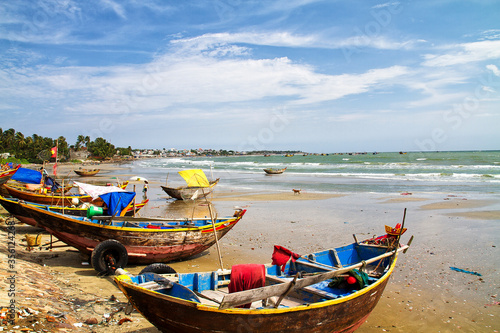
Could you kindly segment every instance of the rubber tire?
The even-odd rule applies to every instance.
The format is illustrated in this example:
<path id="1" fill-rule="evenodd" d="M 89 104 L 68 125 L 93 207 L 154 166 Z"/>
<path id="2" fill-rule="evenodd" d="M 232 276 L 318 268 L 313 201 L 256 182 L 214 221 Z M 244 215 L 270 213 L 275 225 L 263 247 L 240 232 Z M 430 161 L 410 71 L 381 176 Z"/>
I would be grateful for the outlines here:
<path id="1" fill-rule="evenodd" d="M 114 274 L 114 271 L 118 268 L 125 268 L 128 262 L 128 254 L 126 248 L 118 241 L 113 239 L 109 239 L 100 243 L 96 246 L 92 252 L 91 259 L 91 263 L 94 269 L 100 274 Z M 109 266 L 105 259 L 107 255 L 110 255 L 114 258 L 115 264 L 113 267 L 109 267 Z"/>
<path id="2" fill-rule="evenodd" d="M 172 267 L 163 263 L 154 263 L 147 266 L 143 269 L 140 271 L 139 275 L 146 273 L 167 274 L 173 274 L 177 273 Z"/>

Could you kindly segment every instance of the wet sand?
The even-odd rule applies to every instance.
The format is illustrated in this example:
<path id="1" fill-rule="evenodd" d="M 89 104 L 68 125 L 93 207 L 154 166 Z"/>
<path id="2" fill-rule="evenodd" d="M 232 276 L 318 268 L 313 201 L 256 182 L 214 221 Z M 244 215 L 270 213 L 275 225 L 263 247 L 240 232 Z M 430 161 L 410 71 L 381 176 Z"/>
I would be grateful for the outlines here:
<path id="1" fill-rule="evenodd" d="M 212 199 L 219 216 L 231 215 L 235 206 L 247 209 L 246 216 L 220 242 L 224 269 L 239 263 L 269 263 L 274 245 L 282 245 L 299 254 L 303 254 L 352 242 L 354 233 L 359 240 L 383 233 L 385 224 L 394 225 L 402 220 L 404 209 L 407 208 L 405 224 L 409 231 L 402 237 L 405 243 L 412 234 L 415 238 L 408 252 L 399 256 L 397 267 L 379 303 L 366 322 L 357 332 L 496 332 L 500 330 L 498 295 L 500 280 L 498 265 L 500 234 L 500 197 L 496 195 L 429 194 L 412 193 L 411 195 L 358 193 L 337 195 L 278 193 L 220 193 L 216 190 Z M 125 298 L 109 277 L 98 277 L 91 267 L 84 264 L 76 251 L 71 248 L 58 248 L 51 251 L 38 249 L 28 252 L 22 239 L 25 233 L 34 234 L 40 231 L 28 226 L 18 226 L 16 247 L 19 293 L 16 298 L 18 308 L 40 311 L 37 315 L 31 314 L 19 322 L 19 330 L 31 319 L 27 325 L 37 323 L 50 331 L 57 326 L 74 331 L 91 332 L 159 332 L 136 312 L 127 315 L 121 310 L 126 304 Z M 196 204 L 168 200 L 156 182 L 150 182 L 148 194 L 150 202 L 141 214 L 155 216 L 206 216 L 208 211 L 206 203 L 202 201 Z M 169 263 L 178 272 L 214 270 L 220 268 L 216 246 L 187 261 Z M 2 267 L 6 265 L 6 233 L 1 231 L 0 260 Z M 73 323 L 82 323 L 94 317 L 99 324 L 74 327 Z M 4 292 L 5 278 L 3 274 L 0 304 L 4 305 L 8 298 Z M 452 271 L 450 266 L 480 273 L 482 276 Z M 128 266 L 127 270 L 136 274 L 145 266 Z M 111 170 L 93 181 L 114 176 Z M 142 188 L 140 182 L 135 182 L 138 194 Z M 123 317 L 131 320 L 118 325 Z M 65 318 L 55 316 L 66 312 Z M 113 295 L 118 301 L 109 301 Z"/>

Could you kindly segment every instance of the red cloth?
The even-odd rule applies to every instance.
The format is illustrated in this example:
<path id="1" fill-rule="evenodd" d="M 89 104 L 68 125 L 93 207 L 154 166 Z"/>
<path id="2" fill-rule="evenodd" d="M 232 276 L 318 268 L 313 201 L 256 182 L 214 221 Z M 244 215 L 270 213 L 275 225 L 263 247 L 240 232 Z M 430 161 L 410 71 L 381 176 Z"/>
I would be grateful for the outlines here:
<path id="1" fill-rule="evenodd" d="M 229 293 L 247 290 L 251 289 L 258 288 L 265 286 L 265 266 L 261 264 L 243 264 L 231 266 L 232 268 L 230 280 L 230 284 L 228 285 Z M 250 308 L 251 303 L 249 303 L 238 307 Z"/>
<path id="2" fill-rule="evenodd" d="M 290 259 L 294 262 L 301 256 L 281 246 L 274 245 L 274 251 L 272 257 L 272 264 L 275 265 L 281 266 L 281 271 L 283 272 L 285 268 L 286 264 Z"/>

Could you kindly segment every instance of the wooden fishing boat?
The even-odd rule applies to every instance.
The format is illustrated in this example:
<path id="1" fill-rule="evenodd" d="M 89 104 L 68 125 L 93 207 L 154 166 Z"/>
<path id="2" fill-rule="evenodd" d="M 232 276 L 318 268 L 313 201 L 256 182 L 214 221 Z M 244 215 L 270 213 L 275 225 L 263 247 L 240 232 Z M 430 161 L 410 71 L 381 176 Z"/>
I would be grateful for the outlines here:
<path id="1" fill-rule="evenodd" d="M 47 185 L 42 183 L 38 184 L 22 183 L 16 182 L 18 183 L 10 182 L 9 181 L 8 186 L 21 190 L 40 193 L 45 188 L 47 188 L 47 191 L 50 191 L 50 186 Z M 55 189 L 54 193 L 68 193 L 75 186 L 72 184 L 65 184 L 64 186 L 60 186 Z"/>
<path id="2" fill-rule="evenodd" d="M 180 200 L 192 200 L 204 198 L 212 192 L 219 181 L 219 179 L 214 180 L 210 182 L 210 186 L 206 187 L 188 187 L 188 186 L 173 188 L 174 187 L 161 186 L 164 192 L 168 194 L 172 198 Z"/>
<path id="3" fill-rule="evenodd" d="M 16 172 L 20 167 L 22 165 L 18 165 L 18 166 L 4 170 L 1 170 L 0 173 L 0 185 L 5 184 Z"/>
<path id="4" fill-rule="evenodd" d="M 82 203 L 91 203 L 96 206 L 102 207 L 105 203 L 99 198 L 94 199 L 92 196 L 85 194 L 73 194 L 58 192 L 58 191 L 49 193 L 49 192 L 42 191 L 42 193 L 28 190 L 23 188 L 18 185 L 14 185 L 4 184 L 3 186 L 11 196 L 28 202 L 53 206 L 73 206 Z M 126 181 L 118 187 L 124 190 L 130 182 Z"/>
<path id="5" fill-rule="evenodd" d="M 296 261 L 290 260 L 281 269 L 279 265 L 238 265 L 229 270 L 199 273 L 180 273 L 164 275 L 145 273 L 134 276 L 121 269 L 116 271 L 115 282 L 131 303 L 139 312 L 162 332 L 232 332 L 256 329 L 260 332 L 353 332 L 364 323 L 381 297 L 395 266 L 398 252 L 407 249 L 409 245 L 393 248 L 355 242 L 349 245 L 301 256 Z M 242 283 L 238 278 L 242 272 L 247 278 L 242 284 L 251 284 L 247 277 L 257 275 L 256 284 L 265 286 L 236 292 Z"/>
<path id="6" fill-rule="evenodd" d="M 280 174 L 284 173 L 284 172 L 287 168 L 286 166 L 285 168 L 279 169 L 270 168 L 266 169 L 262 169 L 268 174 Z"/>
<path id="7" fill-rule="evenodd" d="M 23 202 L 27 204 L 35 206 L 39 208 L 73 216 L 89 216 L 89 209 L 93 212 L 92 215 L 101 215 L 108 216 L 107 207 L 71 207 L 37 204 L 38 203 Z M 29 225 L 36 226 L 36 220 L 18 205 L 20 199 L 14 198 L 5 198 L 0 195 L 0 204 L 12 215 L 20 221 Z M 124 214 L 124 216 L 134 216 L 148 203 L 149 199 L 146 199 L 141 202 L 129 207 Z"/>
<path id="8" fill-rule="evenodd" d="M 80 176 L 85 177 L 93 176 L 100 172 L 100 169 L 94 169 L 90 170 L 86 169 L 80 169 L 78 170 L 73 170 L 76 174 Z"/>
<path id="9" fill-rule="evenodd" d="M 104 202 L 99 198 L 94 200 L 90 195 L 74 194 L 48 193 L 37 193 L 32 191 L 21 189 L 17 187 L 4 184 L 4 187 L 8 192 L 11 196 L 25 201 L 47 205 L 71 206 L 79 202 L 88 202 L 93 204 L 97 206 L 103 206 Z"/>
<path id="10" fill-rule="evenodd" d="M 128 262 L 139 263 L 165 262 L 184 259 L 202 252 L 210 247 L 218 240 L 234 227 L 244 214 L 245 210 L 236 211 L 233 217 L 218 218 L 212 223 L 211 218 L 195 219 L 170 219 L 139 217 L 95 216 L 91 218 L 70 216 L 19 202 L 18 205 L 36 220 L 38 226 L 42 227 L 65 243 L 78 249 L 83 255 L 92 256 L 92 262 L 95 269 L 99 271 L 105 270 L 108 263 L 102 263 L 107 254 L 111 254 L 113 262 L 121 262 L 124 256 L 128 258 Z"/>
<path id="11" fill-rule="evenodd" d="M 193 169 L 191 170 L 186 170 L 178 172 L 185 180 L 187 182 L 187 186 L 175 187 L 161 186 L 164 192 L 165 192 L 171 197 L 175 199 L 182 200 L 194 200 L 203 198 L 210 194 L 218 183 L 219 182 L 219 178 L 213 181 L 208 181 L 203 171 L 199 169 Z"/>

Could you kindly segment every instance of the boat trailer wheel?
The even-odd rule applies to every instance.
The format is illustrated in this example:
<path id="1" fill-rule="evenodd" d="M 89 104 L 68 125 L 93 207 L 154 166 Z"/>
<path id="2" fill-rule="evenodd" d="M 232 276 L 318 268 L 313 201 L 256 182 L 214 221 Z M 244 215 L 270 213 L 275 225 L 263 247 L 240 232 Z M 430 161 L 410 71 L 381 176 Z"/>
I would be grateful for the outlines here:
<path id="1" fill-rule="evenodd" d="M 97 245 L 92 252 L 91 259 L 91 263 L 95 270 L 100 274 L 109 275 L 113 274 L 119 268 L 124 268 L 128 261 L 128 254 L 126 248 L 118 241 L 111 239 L 102 242 Z"/>
<path id="2" fill-rule="evenodd" d="M 166 264 L 162 263 L 154 263 L 147 266 L 143 269 L 140 271 L 139 275 L 146 273 L 167 274 L 173 274 L 177 273 L 172 267 Z"/>

